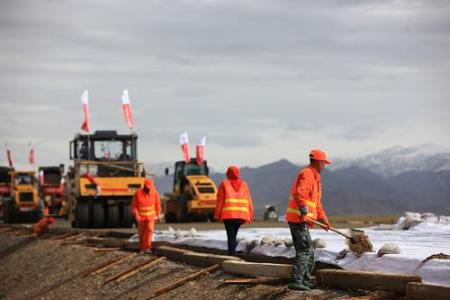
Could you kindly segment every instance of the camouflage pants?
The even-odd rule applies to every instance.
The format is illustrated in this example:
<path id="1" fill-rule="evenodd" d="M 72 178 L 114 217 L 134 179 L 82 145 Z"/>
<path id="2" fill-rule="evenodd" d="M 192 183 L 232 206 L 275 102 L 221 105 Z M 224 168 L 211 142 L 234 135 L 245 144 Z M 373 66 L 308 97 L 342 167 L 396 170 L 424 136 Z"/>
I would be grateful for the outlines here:
<path id="1" fill-rule="evenodd" d="M 314 250 L 312 244 L 310 233 L 308 227 L 306 223 L 293 223 L 289 222 L 290 229 L 296 254 L 293 267 L 293 271 L 292 276 L 290 282 L 295 283 L 301 283 L 305 281 L 309 281 L 312 272 L 314 267 Z"/>

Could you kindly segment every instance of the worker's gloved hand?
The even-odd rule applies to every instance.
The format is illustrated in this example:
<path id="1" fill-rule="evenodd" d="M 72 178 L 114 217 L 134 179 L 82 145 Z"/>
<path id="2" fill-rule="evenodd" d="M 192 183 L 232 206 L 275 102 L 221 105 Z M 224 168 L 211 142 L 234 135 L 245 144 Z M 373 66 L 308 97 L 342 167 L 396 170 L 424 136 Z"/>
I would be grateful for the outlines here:
<path id="1" fill-rule="evenodd" d="M 301 206 L 299 209 L 299 210 L 301 214 L 302 215 L 306 215 L 308 214 L 308 210 L 307 206 Z"/>
<path id="2" fill-rule="evenodd" d="M 327 226 L 322 228 L 326 231 L 328 231 L 331 226 L 328 220 L 326 219 L 320 219 L 317 221 Z"/>

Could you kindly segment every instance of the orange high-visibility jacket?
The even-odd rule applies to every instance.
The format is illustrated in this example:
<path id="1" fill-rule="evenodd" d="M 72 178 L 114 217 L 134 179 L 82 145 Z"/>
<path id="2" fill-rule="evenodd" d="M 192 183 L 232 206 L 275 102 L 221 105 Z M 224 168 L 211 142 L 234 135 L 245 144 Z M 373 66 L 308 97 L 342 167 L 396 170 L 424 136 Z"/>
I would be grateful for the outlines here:
<path id="1" fill-rule="evenodd" d="M 139 220 L 145 221 L 149 220 L 152 221 L 156 217 L 160 217 L 160 204 L 159 195 L 157 191 L 153 187 L 149 193 L 145 193 L 142 189 L 138 190 L 135 194 L 132 201 L 131 210 L 134 217 L 139 216 Z"/>
<path id="2" fill-rule="evenodd" d="M 253 207 L 251 195 L 248 187 L 246 183 L 242 181 L 239 189 L 235 190 L 228 179 L 225 179 L 220 185 L 218 189 L 216 207 L 214 216 L 216 220 L 235 219 L 240 219 L 250 223 L 253 219 Z"/>
<path id="3" fill-rule="evenodd" d="M 299 172 L 293 184 L 288 202 L 288 206 L 285 217 L 287 222 L 291 222 L 295 223 L 306 222 L 311 225 L 311 222 L 308 222 L 307 219 L 316 220 L 324 219 L 327 220 L 327 217 L 321 203 L 321 195 L 322 195 L 320 174 L 310 166 L 308 166 Z M 300 214 L 299 207 L 306 206 L 308 210 L 307 217 Z"/>
<path id="4" fill-rule="evenodd" d="M 38 222 L 34 224 L 33 229 L 34 233 L 39 236 L 47 232 L 49 228 L 49 224 L 53 224 L 54 223 L 54 219 L 53 218 L 43 217 Z"/>

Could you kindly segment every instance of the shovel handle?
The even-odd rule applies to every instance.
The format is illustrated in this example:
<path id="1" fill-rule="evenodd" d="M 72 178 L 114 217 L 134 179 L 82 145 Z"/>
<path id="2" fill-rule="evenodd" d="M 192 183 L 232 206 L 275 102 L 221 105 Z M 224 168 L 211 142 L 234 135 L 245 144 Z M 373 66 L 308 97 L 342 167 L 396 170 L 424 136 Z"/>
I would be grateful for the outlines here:
<path id="1" fill-rule="evenodd" d="M 319 226 L 323 228 L 327 228 L 332 231 L 341 235 L 347 238 L 348 239 L 352 239 L 352 237 L 343 232 L 332 227 L 331 226 L 329 227 L 326 225 L 322 223 L 308 218 L 308 221 L 312 222 L 314 224 Z"/>

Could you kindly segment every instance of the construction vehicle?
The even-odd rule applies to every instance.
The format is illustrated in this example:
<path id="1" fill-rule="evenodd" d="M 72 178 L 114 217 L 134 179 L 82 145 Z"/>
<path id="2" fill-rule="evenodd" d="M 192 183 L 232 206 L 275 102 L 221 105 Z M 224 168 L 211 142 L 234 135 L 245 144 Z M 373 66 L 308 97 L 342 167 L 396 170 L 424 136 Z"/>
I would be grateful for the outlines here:
<path id="1" fill-rule="evenodd" d="M 64 165 L 60 164 L 59 166 L 42 166 L 38 168 L 39 180 L 39 192 L 40 198 L 44 201 L 44 205 L 48 210 L 49 214 L 56 216 L 64 216 L 66 213 L 66 203 L 64 195 L 64 186 L 63 179 L 64 169 Z"/>
<path id="2" fill-rule="evenodd" d="M 171 193 L 165 193 L 161 200 L 161 207 L 165 222 L 209 221 L 213 219 L 214 210 L 216 205 L 216 199 L 217 188 L 214 182 L 209 176 L 209 169 L 206 161 L 199 165 L 194 157 L 187 163 L 184 161 L 179 161 L 175 163 L 175 168 L 173 178 L 173 189 Z M 168 175 L 168 169 L 166 169 L 166 175 Z"/>
<path id="3" fill-rule="evenodd" d="M 4 208 L 4 201 L 9 200 L 11 191 L 11 178 L 9 173 L 15 170 L 12 167 L 0 166 L 0 218 L 3 218 Z"/>
<path id="4" fill-rule="evenodd" d="M 4 203 L 4 223 L 29 222 L 37 222 L 43 215 L 43 204 L 38 195 L 35 173 L 34 171 L 11 171 L 10 173 L 11 183 L 10 196 Z"/>
<path id="5" fill-rule="evenodd" d="M 116 131 L 97 131 L 93 134 L 77 134 L 70 143 L 70 158 L 74 163 L 69 168 L 65 177 L 65 194 L 67 201 L 68 219 L 73 227 L 86 228 L 122 227 L 133 227 L 133 219 L 130 205 L 135 192 L 142 187 L 145 177 L 145 170 L 143 164 L 137 161 L 137 137 L 136 133 L 119 135 Z"/>

